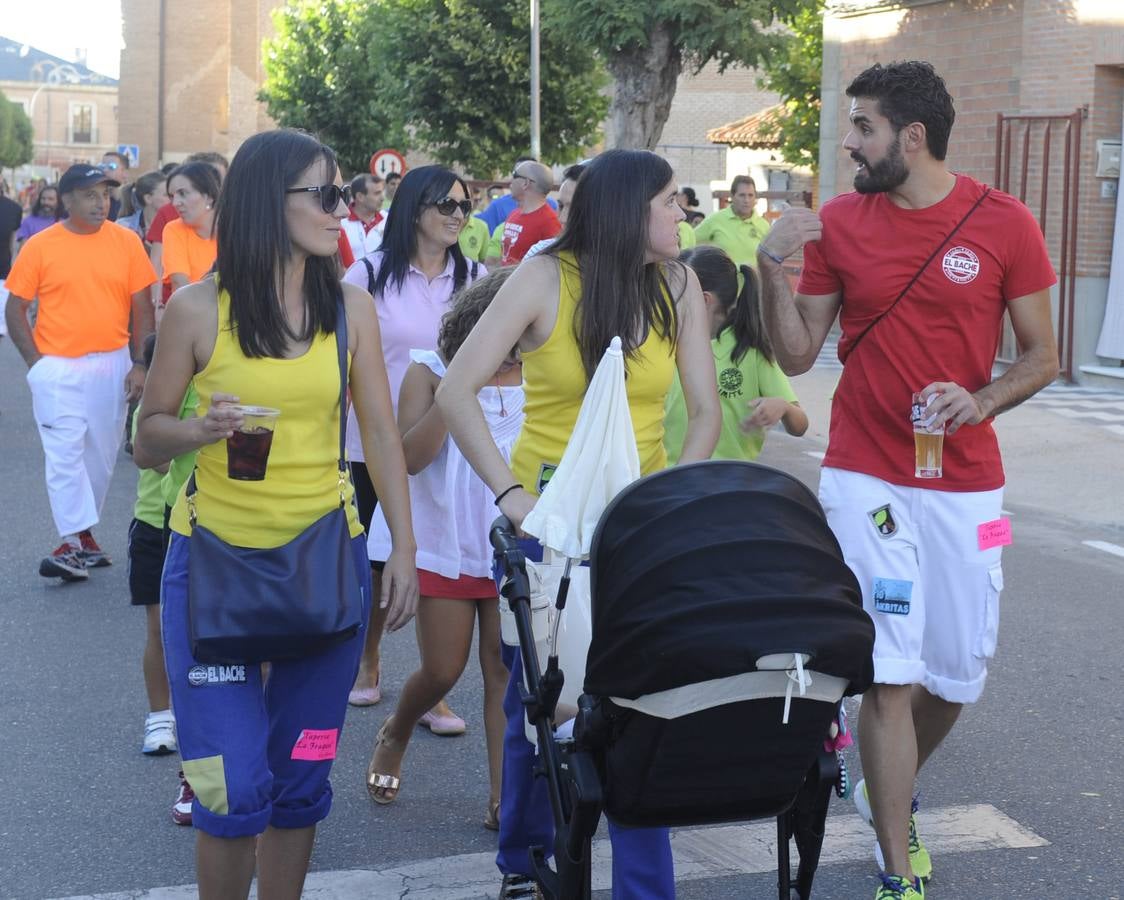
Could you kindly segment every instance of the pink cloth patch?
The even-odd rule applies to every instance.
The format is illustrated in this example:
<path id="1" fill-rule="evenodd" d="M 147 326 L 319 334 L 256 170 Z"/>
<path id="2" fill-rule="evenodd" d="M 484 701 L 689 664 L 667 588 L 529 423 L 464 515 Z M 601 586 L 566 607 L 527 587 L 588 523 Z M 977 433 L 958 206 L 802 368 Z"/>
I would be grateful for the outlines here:
<path id="1" fill-rule="evenodd" d="M 979 550 L 983 551 L 1012 544 L 1012 538 L 1011 523 L 1009 517 L 1002 517 L 996 520 L 984 523 L 978 526 L 978 542 Z"/>
<path id="2" fill-rule="evenodd" d="M 336 758 L 338 734 L 338 729 L 315 730 L 306 729 L 301 732 L 294 746 L 290 758 L 294 760 L 317 761 L 331 760 Z"/>

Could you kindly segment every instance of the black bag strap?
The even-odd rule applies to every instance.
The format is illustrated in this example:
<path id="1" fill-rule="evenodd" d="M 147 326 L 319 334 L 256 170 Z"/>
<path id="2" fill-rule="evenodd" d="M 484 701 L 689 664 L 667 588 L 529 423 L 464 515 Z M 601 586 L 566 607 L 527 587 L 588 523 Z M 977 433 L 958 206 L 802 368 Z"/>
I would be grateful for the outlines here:
<path id="1" fill-rule="evenodd" d="M 336 299 L 337 315 L 335 334 L 340 383 L 339 404 L 339 423 L 338 468 L 340 479 L 340 503 L 341 509 L 345 504 L 345 496 L 344 489 L 349 473 L 345 456 L 347 407 L 346 399 L 348 382 L 347 369 L 347 358 L 348 336 L 346 314 L 341 286 L 337 286 L 337 294 Z M 197 466 L 194 466 L 189 478 L 185 496 L 188 501 L 192 501 L 197 491 L 196 478 Z M 193 527 L 196 519 L 193 503 L 190 503 L 190 518 Z"/>
<path id="2" fill-rule="evenodd" d="M 910 290 L 945 246 L 975 212 L 990 193 L 992 189 L 988 186 L 972 206 L 950 232 L 946 235 L 916 272 L 908 283 L 890 305 L 870 323 L 864 329 L 850 346 L 845 356 L 841 356 L 841 361 L 844 365 L 867 334 L 891 312 Z"/>
<path id="3" fill-rule="evenodd" d="M 367 257 L 363 257 L 362 260 L 367 270 L 368 275 L 367 284 L 367 292 L 373 296 L 374 292 L 375 273 L 373 265 Z"/>

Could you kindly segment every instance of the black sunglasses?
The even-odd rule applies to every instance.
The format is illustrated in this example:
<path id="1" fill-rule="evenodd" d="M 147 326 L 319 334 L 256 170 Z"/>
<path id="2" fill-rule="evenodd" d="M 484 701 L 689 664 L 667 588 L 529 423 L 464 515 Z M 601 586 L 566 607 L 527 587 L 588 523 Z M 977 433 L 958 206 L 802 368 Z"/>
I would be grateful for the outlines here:
<path id="1" fill-rule="evenodd" d="M 472 212 L 473 206 L 472 201 L 466 200 L 458 201 L 452 198 L 447 197 L 433 204 L 438 213 L 444 216 L 450 216 L 459 208 L 465 217 L 469 216 Z"/>
<path id="2" fill-rule="evenodd" d="M 325 213 L 333 213 L 337 208 L 341 199 L 345 205 L 350 206 L 352 199 L 351 189 L 349 185 L 342 185 L 330 184 L 327 185 L 292 188 L 286 190 L 287 194 L 307 192 L 319 192 L 321 207 Z"/>

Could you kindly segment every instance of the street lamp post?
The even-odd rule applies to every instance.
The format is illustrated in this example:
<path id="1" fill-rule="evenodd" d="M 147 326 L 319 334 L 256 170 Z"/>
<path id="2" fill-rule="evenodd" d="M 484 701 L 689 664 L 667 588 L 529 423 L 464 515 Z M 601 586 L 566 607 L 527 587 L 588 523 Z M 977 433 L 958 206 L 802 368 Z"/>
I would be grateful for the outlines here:
<path id="1" fill-rule="evenodd" d="M 530 76 L 531 102 L 530 131 L 531 156 L 538 160 L 541 156 L 541 119 L 540 96 L 540 0 L 530 0 L 531 32 Z"/>

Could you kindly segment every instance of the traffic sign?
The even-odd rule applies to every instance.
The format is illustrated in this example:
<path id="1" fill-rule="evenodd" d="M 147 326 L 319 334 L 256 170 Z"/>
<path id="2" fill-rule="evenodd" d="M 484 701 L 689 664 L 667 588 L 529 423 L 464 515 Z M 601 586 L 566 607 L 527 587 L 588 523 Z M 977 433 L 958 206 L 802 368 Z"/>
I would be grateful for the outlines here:
<path id="1" fill-rule="evenodd" d="M 384 179 L 392 172 L 402 174 L 406 171 L 406 165 L 404 157 L 401 153 L 393 149 L 385 148 L 375 152 L 370 159 L 369 169 L 372 174 Z"/>
<path id="2" fill-rule="evenodd" d="M 128 158 L 130 167 L 134 168 L 139 166 L 139 145 L 133 144 L 119 144 L 117 147 L 117 152 Z"/>

